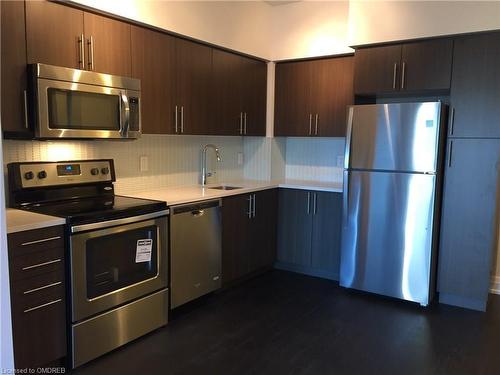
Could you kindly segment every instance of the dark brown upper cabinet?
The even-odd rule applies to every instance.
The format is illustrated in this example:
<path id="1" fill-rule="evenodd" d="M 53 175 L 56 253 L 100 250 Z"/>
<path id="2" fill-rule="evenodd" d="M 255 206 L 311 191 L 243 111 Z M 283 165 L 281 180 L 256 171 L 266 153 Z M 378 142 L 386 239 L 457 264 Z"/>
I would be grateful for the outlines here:
<path id="1" fill-rule="evenodd" d="M 277 63 L 276 68 L 275 107 L 275 120 L 274 135 L 279 136 L 345 136 L 345 130 L 347 106 L 353 103 L 353 64 L 351 56 L 323 59 Z"/>
<path id="2" fill-rule="evenodd" d="M 46 1 L 26 1 L 26 29 L 27 63 L 41 63 L 78 69 L 82 69 L 111 74 L 129 76 L 131 72 L 130 25 L 126 23 L 80 10 L 60 4 Z"/>
<path id="3" fill-rule="evenodd" d="M 314 114 L 314 128 L 311 132 L 316 136 L 329 137 L 344 137 L 346 132 L 347 106 L 352 105 L 354 100 L 353 89 L 353 58 L 350 56 L 331 59 L 323 59 L 312 62 L 312 70 L 313 88 L 311 92 L 311 102 Z"/>
<path id="4" fill-rule="evenodd" d="M 175 38 L 175 72 L 176 78 L 174 96 L 174 132 L 178 134 L 207 134 L 212 127 L 212 117 L 211 99 L 212 93 L 211 86 L 212 64 L 212 48 L 201 44 L 178 38 Z"/>
<path id="5" fill-rule="evenodd" d="M 385 46 L 360 48 L 356 50 L 354 61 L 354 93 L 358 95 L 367 95 L 432 92 L 447 91 L 450 87 L 452 63 L 453 39 L 435 39 L 425 41 Z"/>
<path id="6" fill-rule="evenodd" d="M 26 55 L 24 3 L 20 1 L 1 1 L 1 44 L 2 48 L 1 55 L 1 106 L 4 109 L 1 114 L 2 129 L 5 137 L 29 137 L 33 134 L 28 127 L 26 95 L 27 84 L 26 69 Z"/>
<path id="7" fill-rule="evenodd" d="M 87 12 L 84 12 L 84 33 L 86 40 L 86 69 L 98 72 L 122 76 L 131 76 L 131 28 L 130 24 Z"/>
<path id="8" fill-rule="evenodd" d="M 132 26 L 131 34 L 132 58 L 132 76 L 141 80 L 141 100 L 142 104 L 141 113 L 142 131 L 146 134 L 171 134 L 175 133 L 174 82 L 175 75 L 174 66 L 174 59 L 175 39 L 170 35 L 140 27 Z"/>
<path id="9" fill-rule="evenodd" d="M 456 137 L 500 138 L 500 76 L 499 72 L 500 60 L 500 32 L 495 32 L 486 34 L 472 35 L 455 39 L 453 66 L 453 73 L 450 100 L 450 123 L 448 127 L 449 136 Z"/>
<path id="10" fill-rule="evenodd" d="M 265 135 L 266 129 L 266 103 L 267 81 L 267 67 L 265 62 L 249 58 L 225 51 L 213 49 L 213 78 L 212 82 L 214 106 L 214 123 L 213 134 L 230 135 Z"/>
<path id="11" fill-rule="evenodd" d="M 27 63 L 41 63 L 67 67 L 77 69 L 82 69 L 86 68 L 84 64 L 85 47 L 84 26 L 84 12 L 80 10 L 52 2 L 44 1 L 26 1 L 26 29 Z"/>

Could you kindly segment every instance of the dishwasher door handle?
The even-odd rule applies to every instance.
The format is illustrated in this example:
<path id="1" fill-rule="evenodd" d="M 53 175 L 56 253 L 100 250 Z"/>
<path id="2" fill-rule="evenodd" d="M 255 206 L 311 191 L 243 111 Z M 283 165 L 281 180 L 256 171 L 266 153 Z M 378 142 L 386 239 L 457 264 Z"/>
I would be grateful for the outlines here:
<path id="1" fill-rule="evenodd" d="M 205 211 L 203 210 L 195 210 L 191 212 L 192 216 L 196 217 L 200 217 L 203 216 Z"/>

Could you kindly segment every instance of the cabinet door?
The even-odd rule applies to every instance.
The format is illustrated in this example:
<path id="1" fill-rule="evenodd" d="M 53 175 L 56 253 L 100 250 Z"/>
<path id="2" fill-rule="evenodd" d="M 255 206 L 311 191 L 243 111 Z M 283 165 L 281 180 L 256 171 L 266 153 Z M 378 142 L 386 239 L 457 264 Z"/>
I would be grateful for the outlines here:
<path id="1" fill-rule="evenodd" d="M 313 207 L 312 253 L 311 260 L 312 267 L 329 273 L 333 277 L 338 280 L 340 261 L 340 244 L 342 212 L 342 194 L 337 193 L 319 192 L 314 192 Z"/>
<path id="2" fill-rule="evenodd" d="M 212 85 L 213 89 L 214 119 L 213 130 L 209 133 L 221 135 L 240 135 L 243 133 L 242 96 L 242 91 L 243 87 L 242 82 L 244 72 L 241 61 L 242 57 L 238 55 L 220 50 L 214 48 L 213 53 L 213 80 Z"/>
<path id="3" fill-rule="evenodd" d="M 311 266 L 311 260 L 312 219 L 312 194 L 306 190 L 281 189 L 279 193 L 278 214 L 278 236 L 277 259 L 280 262 L 304 266 Z"/>
<path id="4" fill-rule="evenodd" d="M 312 74 L 311 63 L 306 62 L 296 62 L 280 63 L 276 64 L 275 77 L 275 108 L 274 131 L 274 136 L 306 136 L 311 135 L 312 129 L 311 87 L 311 82 Z"/>
<path id="5" fill-rule="evenodd" d="M 249 195 L 238 195 L 224 198 L 222 208 L 222 284 L 226 285 L 248 273 L 249 267 L 249 259 L 247 250 L 248 246 L 247 243 L 250 238 L 249 233 Z"/>
<path id="6" fill-rule="evenodd" d="M 500 75 L 497 70 L 500 65 L 500 32 L 458 38 L 455 41 L 453 63 L 453 71 L 450 100 L 453 119 L 449 127 L 449 135 L 459 137 L 500 137 Z"/>
<path id="7" fill-rule="evenodd" d="M 250 272 L 272 266 L 276 258 L 277 209 L 278 203 L 278 196 L 276 188 L 271 190 L 266 190 L 255 193 L 255 215 L 250 221 L 250 246 L 248 250 L 250 261 Z"/>
<path id="8" fill-rule="evenodd" d="M 79 41 L 84 31 L 83 11 L 48 1 L 26 1 L 26 29 L 27 63 L 41 63 L 79 69 L 83 69 L 80 43 Z"/>
<path id="9" fill-rule="evenodd" d="M 322 59 L 311 62 L 313 82 L 312 98 L 314 116 L 313 131 L 314 135 L 326 137 L 344 137 L 346 133 L 347 113 L 347 106 L 353 104 L 353 57 L 340 57 L 342 58 Z"/>
<path id="10" fill-rule="evenodd" d="M 448 90 L 450 86 L 452 63 L 453 39 L 438 39 L 426 41 L 404 44 L 402 47 L 402 58 L 400 86 L 402 90 L 411 91 L 438 90 Z"/>
<path id="11" fill-rule="evenodd" d="M 175 102 L 178 107 L 179 125 L 179 131 L 184 134 L 205 134 L 209 132 L 211 128 L 211 99 L 212 95 L 211 86 L 212 64 L 212 48 L 182 39 L 176 37 L 176 62 L 175 66 L 176 72 L 176 79 Z"/>
<path id="12" fill-rule="evenodd" d="M 15 136 L 29 136 L 31 135 L 25 115 L 25 91 L 27 88 L 26 65 L 26 46 L 24 2 L 18 1 L 1 1 L 1 43 L 2 47 L 1 60 L 1 85 L 2 115 L 2 129 L 6 137 Z"/>
<path id="13" fill-rule="evenodd" d="M 87 12 L 84 12 L 84 32 L 86 40 L 86 69 L 98 72 L 122 76 L 131 76 L 131 28 L 130 24 Z M 92 45 L 89 44 L 92 36 Z"/>
<path id="14" fill-rule="evenodd" d="M 489 290 L 492 253 L 496 248 L 496 235 L 497 223 L 495 219 L 498 196 L 498 190 L 500 155 L 500 139 L 450 139 L 448 146 L 448 156 L 443 197 L 439 258 L 438 287 L 441 302 L 483 310 L 485 309 Z"/>
<path id="15" fill-rule="evenodd" d="M 401 58 L 401 45 L 392 45 L 388 46 L 363 48 L 356 50 L 354 60 L 354 94 L 372 94 L 393 92 L 399 90 L 399 65 Z"/>
<path id="16" fill-rule="evenodd" d="M 171 134 L 175 132 L 175 114 L 173 100 L 174 77 L 175 73 L 173 69 L 174 59 L 174 38 L 165 34 L 140 27 L 132 26 L 131 36 L 132 54 L 132 76 L 141 80 L 141 110 L 142 132 L 148 134 Z"/>
<path id="17" fill-rule="evenodd" d="M 266 136 L 266 120 L 267 76 L 267 64 L 261 61 L 249 58 L 241 57 L 243 65 L 243 70 L 239 79 L 243 81 L 242 94 L 242 103 L 245 114 L 245 135 L 252 136 Z"/>

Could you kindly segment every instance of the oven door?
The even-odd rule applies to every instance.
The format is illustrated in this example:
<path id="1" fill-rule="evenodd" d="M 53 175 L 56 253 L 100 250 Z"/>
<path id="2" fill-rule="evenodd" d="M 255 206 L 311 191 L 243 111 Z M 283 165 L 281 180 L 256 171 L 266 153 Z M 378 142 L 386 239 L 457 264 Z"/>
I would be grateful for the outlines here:
<path id="1" fill-rule="evenodd" d="M 164 288 L 168 286 L 168 216 L 101 229 L 95 229 L 71 235 L 70 240 L 70 246 L 72 309 L 72 322 L 77 322 L 88 317 L 118 306 Z M 94 228 L 99 225 L 106 226 L 111 222 L 89 224 Z M 121 219 L 129 222 L 133 218 Z"/>
<path id="2" fill-rule="evenodd" d="M 139 102 L 140 92 L 104 86 L 37 78 L 36 116 L 36 137 L 41 138 L 135 138 L 140 137 Z"/>

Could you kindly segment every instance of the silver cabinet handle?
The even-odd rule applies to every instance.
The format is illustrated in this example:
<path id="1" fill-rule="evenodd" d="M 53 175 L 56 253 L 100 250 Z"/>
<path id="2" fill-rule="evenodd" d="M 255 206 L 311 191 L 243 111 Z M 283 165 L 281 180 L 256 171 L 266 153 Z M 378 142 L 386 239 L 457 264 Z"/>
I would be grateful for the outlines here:
<path id="1" fill-rule="evenodd" d="M 175 109 L 175 132 L 177 135 L 178 131 L 178 107 L 176 104 Z"/>
<path id="2" fill-rule="evenodd" d="M 180 121 L 181 121 L 180 130 L 181 133 L 184 133 L 184 108 L 185 107 L 181 106 Z"/>
<path id="3" fill-rule="evenodd" d="M 248 113 L 244 112 L 244 133 L 246 136 L 247 132 L 247 114 Z"/>
<path id="4" fill-rule="evenodd" d="M 252 194 L 250 194 L 248 200 L 249 203 L 247 215 L 248 215 L 248 218 L 252 218 Z"/>
<path id="5" fill-rule="evenodd" d="M 310 205 L 311 201 L 310 203 L 311 197 L 310 198 L 311 193 L 309 191 L 307 194 L 307 214 L 310 214 Z"/>
<path id="6" fill-rule="evenodd" d="M 315 135 L 318 135 L 318 126 L 319 116 L 317 113 L 315 116 Z"/>
<path id="7" fill-rule="evenodd" d="M 23 267 L 22 270 L 25 271 L 31 269 L 37 268 L 52 264 L 56 263 L 61 262 L 61 258 L 57 259 L 41 263 L 36 264 L 29 266 Z"/>
<path id="8" fill-rule="evenodd" d="M 90 36 L 90 38 L 88 41 L 88 50 L 89 58 L 88 67 L 90 71 L 93 71 L 95 69 L 94 58 L 94 43 L 93 36 Z"/>
<path id="9" fill-rule="evenodd" d="M 79 38 L 78 37 L 79 49 L 79 68 L 81 69 L 85 69 L 85 54 L 84 45 L 85 41 L 84 38 L 84 34 L 81 34 Z"/>
<path id="10" fill-rule="evenodd" d="M 402 66 L 401 81 L 401 89 L 404 89 L 405 83 L 406 64 L 406 62 L 402 62 Z"/>
<path id="11" fill-rule="evenodd" d="M 455 108 L 453 107 L 451 108 L 450 121 L 450 130 L 449 134 L 452 135 L 453 135 L 454 131 L 454 126 Z"/>
<path id="12" fill-rule="evenodd" d="M 62 301 L 62 299 L 57 299 L 44 304 L 40 305 L 24 310 L 24 313 L 27 313 L 45 307 L 58 303 Z"/>
<path id="13" fill-rule="evenodd" d="M 453 143 L 453 139 L 452 141 L 451 139 L 449 148 L 448 163 L 448 167 L 451 168 L 452 166 L 452 159 Z"/>
<path id="14" fill-rule="evenodd" d="M 243 133 L 243 112 L 240 112 L 240 121 L 239 134 L 242 135 Z"/>
<path id="15" fill-rule="evenodd" d="M 397 71 L 397 65 L 399 64 L 395 63 L 394 62 L 393 71 L 393 83 L 392 88 L 395 89 L 396 89 L 396 85 Z"/>
<path id="16" fill-rule="evenodd" d="M 196 210 L 191 212 L 192 216 L 196 217 L 200 217 L 203 216 L 205 211 L 203 210 Z"/>
<path id="17" fill-rule="evenodd" d="M 317 211 L 317 193 L 313 193 L 313 214 L 316 215 Z"/>
<path id="18" fill-rule="evenodd" d="M 256 214 L 256 196 L 257 195 L 253 194 L 253 204 L 252 217 L 255 218 Z"/>
<path id="19" fill-rule="evenodd" d="M 61 236 L 56 236 L 52 237 L 43 239 L 26 242 L 21 244 L 21 246 L 27 246 L 35 244 L 42 243 L 59 239 L 61 239 Z"/>
<path id="20" fill-rule="evenodd" d="M 23 94 L 24 98 L 24 125 L 27 130 L 29 128 L 28 113 L 28 103 L 27 94 L 27 90 L 24 90 Z"/>
<path id="21" fill-rule="evenodd" d="M 42 290 L 59 285 L 63 284 L 62 283 L 60 280 L 59 282 L 57 282 L 49 284 L 39 287 L 29 290 L 23 292 L 24 295 L 32 293 L 38 291 Z"/>
<path id="22" fill-rule="evenodd" d="M 312 113 L 310 113 L 309 118 L 309 135 L 313 134 L 312 133 Z"/>

